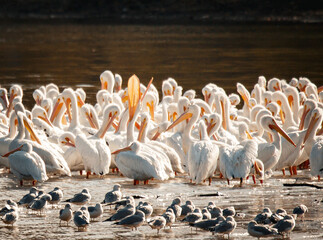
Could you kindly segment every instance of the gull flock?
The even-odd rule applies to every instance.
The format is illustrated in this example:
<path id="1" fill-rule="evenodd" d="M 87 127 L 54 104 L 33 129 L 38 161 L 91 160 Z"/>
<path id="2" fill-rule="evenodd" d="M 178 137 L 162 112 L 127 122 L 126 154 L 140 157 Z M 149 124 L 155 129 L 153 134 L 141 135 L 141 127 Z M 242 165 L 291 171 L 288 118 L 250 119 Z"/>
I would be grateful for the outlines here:
<path id="1" fill-rule="evenodd" d="M 174 199 L 162 214 L 151 217 L 154 211 L 153 206 L 148 201 L 140 202 L 136 205 L 135 200 L 133 196 L 124 196 L 121 191 L 121 186 L 117 183 L 110 192 L 106 193 L 103 201 L 93 206 L 84 207 L 91 199 L 91 195 L 88 189 L 84 189 L 70 198 L 63 201 L 64 196 L 63 191 L 60 187 L 55 187 L 52 191 L 45 193 L 33 186 L 17 203 L 11 199 L 7 200 L 7 203 L 0 211 L 1 220 L 6 224 L 13 226 L 19 219 L 19 207 L 26 208 L 28 216 L 35 215 L 42 216 L 46 216 L 46 209 L 50 203 L 53 209 L 55 204 L 58 208 L 61 203 L 66 203 L 62 209 L 58 210 L 59 226 L 69 227 L 69 222 L 73 221 L 79 231 L 86 231 L 90 224 L 95 224 L 95 222 L 101 222 L 104 213 L 103 206 L 110 206 L 115 206 L 113 214 L 102 223 L 111 222 L 111 225 L 121 226 L 132 229 L 136 229 L 145 224 L 157 230 L 157 236 L 162 228 L 176 226 L 176 228 L 188 226 L 193 230 L 200 231 L 208 231 L 223 236 L 227 234 L 229 239 L 231 233 L 236 229 L 237 223 L 235 219 L 244 218 L 244 214 L 236 212 L 233 206 L 222 209 L 215 204 L 212 200 L 207 205 L 200 207 L 196 206 L 190 199 L 183 204 L 182 200 L 179 196 Z M 293 212 L 288 214 L 285 209 L 280 208 L 273 212 L 267 207 L 260 213 L 255 216 L 246 227 L 247 232 L 251 236 L 259 238 L 266 237 L 277 237 L 280 235 L 289 237 L 296 224 L 296 219 L 300 218 L 303 222 L 305 215 L 308 211 L 307 207 L 302 204 L 294 208 Z M 77 211 L 72 211 L 72 204 L 80 207 Z"/>

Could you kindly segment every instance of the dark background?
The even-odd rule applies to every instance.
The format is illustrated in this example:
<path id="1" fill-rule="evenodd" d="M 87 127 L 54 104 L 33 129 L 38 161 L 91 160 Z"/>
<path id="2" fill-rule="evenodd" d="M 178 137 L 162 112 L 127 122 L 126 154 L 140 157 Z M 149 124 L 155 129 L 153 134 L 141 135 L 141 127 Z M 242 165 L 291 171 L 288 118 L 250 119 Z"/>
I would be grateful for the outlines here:
<path id="1" fill-rule="evenodd" d="M 140 0 L 55 0 L 0 0 L 0 19 L 95 19 L 120 22 L 161 22 L 165 21 L 188 22 L 197 22 L 232 21 L 236 22 L 255 21 L 317 22 L 323 21 L 323 1 L 319 0 L 223 0 L 168 0 L 162 1 Z"/>

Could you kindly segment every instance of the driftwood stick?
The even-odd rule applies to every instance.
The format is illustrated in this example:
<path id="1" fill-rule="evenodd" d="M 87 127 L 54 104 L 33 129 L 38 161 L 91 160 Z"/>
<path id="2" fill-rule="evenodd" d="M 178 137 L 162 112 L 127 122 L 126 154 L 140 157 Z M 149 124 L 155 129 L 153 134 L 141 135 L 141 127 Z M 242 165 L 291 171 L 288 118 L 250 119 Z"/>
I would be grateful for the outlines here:
<path id="1" fill-rule="evenodd" d="M 288 183 L 284 183 L 283 186 L 290 187 L 304 187 L 302 186 L 309 187 L 313 187 L 319 189 L 323 189 L 323 187 L 312 184 L 306 183 L 294 183 L 290 184 Z"/>
<path id="2" fill-rule="evenodd" d="M 200 194 L 196 195 L 199 197 L 205 197 L 220 196 L 224 196 L 224 194 L 219 192 L 214 193 L 202 194 Z"/>

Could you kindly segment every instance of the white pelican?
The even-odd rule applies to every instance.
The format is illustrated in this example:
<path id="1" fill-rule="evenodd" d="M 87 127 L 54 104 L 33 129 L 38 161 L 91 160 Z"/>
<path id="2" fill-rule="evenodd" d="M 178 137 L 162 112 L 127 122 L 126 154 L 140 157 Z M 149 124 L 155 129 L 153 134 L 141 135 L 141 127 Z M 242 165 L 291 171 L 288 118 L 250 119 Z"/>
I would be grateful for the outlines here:
<path id="1" fill-rule="evenodd" d="M 14 98 L 19 97 L 22 99 L 23 95 L 23 91 L 20 85 L 15 84 L 11 86 L 9 91 L 10 95 L 9 102 L 6 114 L 8 118 L 9 117 L 11 110 L 12 112 L 13 106 L 13 102 Z"/>
<path id="2" fill-rule="evenodd" d="M 279 91 L 281 91 L 282 87 L 281 85 L 281 81 L 277 78 L 273 78 L 269 80 L 268 83 L 268 90 L 272 92 Z"/>
<path id="3" fill-rule="evenodd" d="M 187 110 L 169 126 L 167 130 L 172 128 L 183 121 L 190 118 L 190 119 L 184 129 L 183 134 L 182 140 L 183 144 L 183 149 L 186 149 L 186 154 L 189 172 L 191 179 L 198 184 L 205 180 L 207 178 L 209 178 L 209 183 L 211 183 L 211 178 L 216 168 L 219 151 L 218 147 L 205 138 L 200 141 L 192 138 L 191 133 L 194 125 L 197 121 L 200 115 L 200 108 L 196 105 L 193 104 L 188 106 Z"/>
<path id="4" fill-rule="evenodd" d="M 220 171 L 223 175 L 228 181 L 235 178 L 240 178 L 240 185 L 242 185 L 243 181 L 249 174 L 254 165 L 256 172 L 260 172 L 259 168 L 256 161 L 257 156 L 258 152 L 258 144 L 253 140 L 246 140 L 237 145 L 233 147 L 229 146 L 220 148 Z"/>
<path id="5" fill-rule="evenodd" d="M 88 138 L 82 134 L 76 136 L 75 141 L 75 145 L 77 149 L 80 153 L 82 155 L 85 168 L 87 172 L 87 176 L 88 178 L 91 171 L 97 174 L 103 175 L 108 173 L 111 162 L 111 153 L 109 148 L 106 144 L 104 137 L 107 131 L 110 127 L 115 118 L 119 115 L 120 111 L 117 105 L 109 105 L 104 110 L 104 121 L 100 128 L 95 135 Z"/>
<path id="6" fill-rule="evenodd" d="M 102 73 L 101 73 L 100 77 L 101 85 L 101 89 L 106 89 L 111 95 L 113 92 L 114 87 L 115 83 L 115 79 L 114 76 L 112 72 L 108 70 L 107 70 Z"/>
<path id="7" fill-rule="evenodd" d="M 138 141 L 139 141 L 146 144 L 154 150 L 160 152 L 160 160 L 165 159 L 165 161 L 169 161 L 175 174 L 178 173 L 183 173 L 184 171 L 181 166 L 181 160 L 180 158 L 174 149 L 164 143 L 156 141 L 148 141 L 147 136 L 148 127 L 150 123 L 150 119 L 148 114 L 146 113 L 142 113 L 141 116 L 141 125 L 138 136 Z M 172 175 L 172 172 L 169 173 Z M 163 155 L 166 154 L 166 156 Z"/>
<path id="8" fill-rule="evenodd" d="M 250 118 L 250 111 L 252 107 L 249 101 L 251 97 L 249 92 L 241 83 L 237 83 L 237 91 L 241 96 L 244 102 L 244 105 L 242 110 L 243 112 L 243 116 Z"/>
<path id="9" fill-rule="evenodd" d="M 69 118 L 70 124 L 66 130 L 70 131 L 74 134 L 77 135 L 81 133 L 82 127 L 79 120 L 79 106 L 77 105 L 83 105 L 79 96 L 76 96 L 75 92 L 72 89 L 68 88 L 62 92 L 62 98 L 65 103 L 67 110 Z"/>
<path id="10" fill-rule="evenodd" d="M 323 117 L 322 114 L 323 114 L 323 110 L 319 108 L 316 108 L 312 111 L 311 116 L 311 120 L 308 127 L 303 141 L 303 145 L 304 149 L 301 156 L 297 159 L 295 161 L 293 165 L 295 169 L 295 167 L 301 164 L 308 159 L 309 159 L 313 145 L 318 141 L 320 140 L 320 136 L 316 136 L 317 131 L 321 125 Z"/>
<path id="11" fill-rule="evenodd" d="M 57 151 L 52 148 L 50 144 L 48 144 L 45 146 L 41 145 L 41 142 L 30 125 L 28 121 L 26 115 L 21 112 L 17 112 L 18 126 L 18 133 L 12 141 L 9 146 L 9 151 L 15 149 L 25 143 L 30 143 L 33 147 L 33 151 L 37 153 L 41 157 L 45 163 L 46 167 L 46 171 L 49 173 L 51 172 L 69 175 L 71 175 L 70 170 L 64 158 Z M 25 135 L 24 128 L 30 132 L 30 137 L 36 141 L 32 141 L 24 139 Z"/>
<path id="12" fill-rule="evenodd" d="M 7 110 L 8 106 L 8 102 L 7 89 L 3 88 L 0 88 L 0 102 L 2 106 L 2 107 L 1 111 L 4 112 Z"/>
<path id="13" fill-rule="evenodd" d="M 75 146 L 75 136 L 70 132 L 64 132 L 59 138 L 59 142 L 62 146 L 63 152 L 64 150 L 63 156 L 67 163 L 71 171 L 76 171 L 74 170 L 80 171 L 80 174 L 82 174 L 82 170 L 84 170 L 84 164 L 82 156 Z"/>
<path id="14" fill-rule="evenodd" d="M 23 183 L 23 180 L 33 180 L 33 186 L 36 181 L 43 182 L 48 180 L 45 164 L 44 162 L 38 154 L 32 151 L 32 145 L 29 143 L 24 143 L 24 144 L 8 153 L 3 156 L 8 157 L 11 171 L 19 180 L 22 187 Z"/>
<path id="15" fill-rule="evenodd" d="M 294 122 L 298 125 L 299 123 L 299 119 L 298 114 L 300 107 L 299 95 L 297 89 L 294 87 L 288 87 L 284 89 L 284 93 L 286 96 L 288 100 L 289 105 L 290 105 L 293 116 L 293 118 Z"/>
<path id="16" fill-rule="evenodd" d="M 321 135 L 319 138 L 318 136 L 311 150 L 309 160 L 310 161 L 311 173 L 312 176 L 318 176 L 318 178 L 319 182 L 322 175 L 323 177 L 323 138 Z"/>
<path id="17" fill-rule="evenodd" d="M 292 131 L 298 129 L 297 125 L 294 120 L 293 117 L 291 109 L 289 103 L 288 105 L 288 100 L 285 94 L 284 95 L 281 91 L 277 91 L 272 94 L 272 101 L 275 101 L 280 107 L 281 108 L 279 112 L 282 123 L 282 128 L 286 131 Z"/>
<path id="18" fill-rule="evenodd" d="M 9 150 L 9 146 L 11 142 L 15 136 L 17 131 L 17 129 L 16 125 L 18 124 L 16 114 L 15 112 L 12 112 L 9 119 L 9 131 L 7 135 L 1 137 L 0 140 L 0 155 L 2 155 L 8 152 Z"/>
<path id="19" fill-rule="evenodd" d="M 113 154 L 117 154 L 115 159 L 117 166 L 123 175 L 129 178 L 134 179 L 134 185 L 138 184 L 140 180 L 144 180 L 144 183 L 147 184 L 149 180 L 153 178 L 159 180 L 168 180 L 169 176 L 166 171 L 165 161 L 160 161 L 158 153 L 154 151 L 150 148 L 140 142 L 134 141 L 130 146 L 113 152 Z"/>
<path id="20" fill-rule="evenodd" d="M 114 92 L 118 93 L 122 88 L 122 79 L 121 75 L 120 75 L 116 73 L 115 76 L 115 83 L 113 92 Z"/>
<path id="21" fill-rule="evenodd" d="M 261 160 L 263 162 L 264 166 L 264 171 L 271 170 L 277 163 L 280 157 L 282 150 L 281 138 L 278 134 L 278 133 L 282 135 L 285 139 L 295 146 L 297 146 L 295 144 L 283 129 L 278 125 L 273 117 L 269 115 L 266 115 L 261 118 L 260 123 L 263 129 L 269 133 L 271 134 L 273 141 L 272 143 L 259 143 L 258 146 L 258 154 L 257 158 Z"/>

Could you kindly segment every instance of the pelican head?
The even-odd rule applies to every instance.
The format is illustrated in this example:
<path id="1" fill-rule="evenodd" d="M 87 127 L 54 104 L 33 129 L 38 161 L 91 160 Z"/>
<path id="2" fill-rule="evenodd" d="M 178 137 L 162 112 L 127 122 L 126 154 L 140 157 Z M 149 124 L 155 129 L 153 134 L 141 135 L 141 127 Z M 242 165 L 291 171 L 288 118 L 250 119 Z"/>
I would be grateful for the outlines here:
<path id="1" fill-rule="evenodd" d="M 287 134 L 276 122 L 274 118 L 270 115 L 266 115 L 262 117 L 260 121 L 261 125 L 266 131 L 271 133 L 272 131 L 276 131 L 276 132 L 281 134 L 286 140 L 296 147 L 296 145 L 293 141 Z"/>

